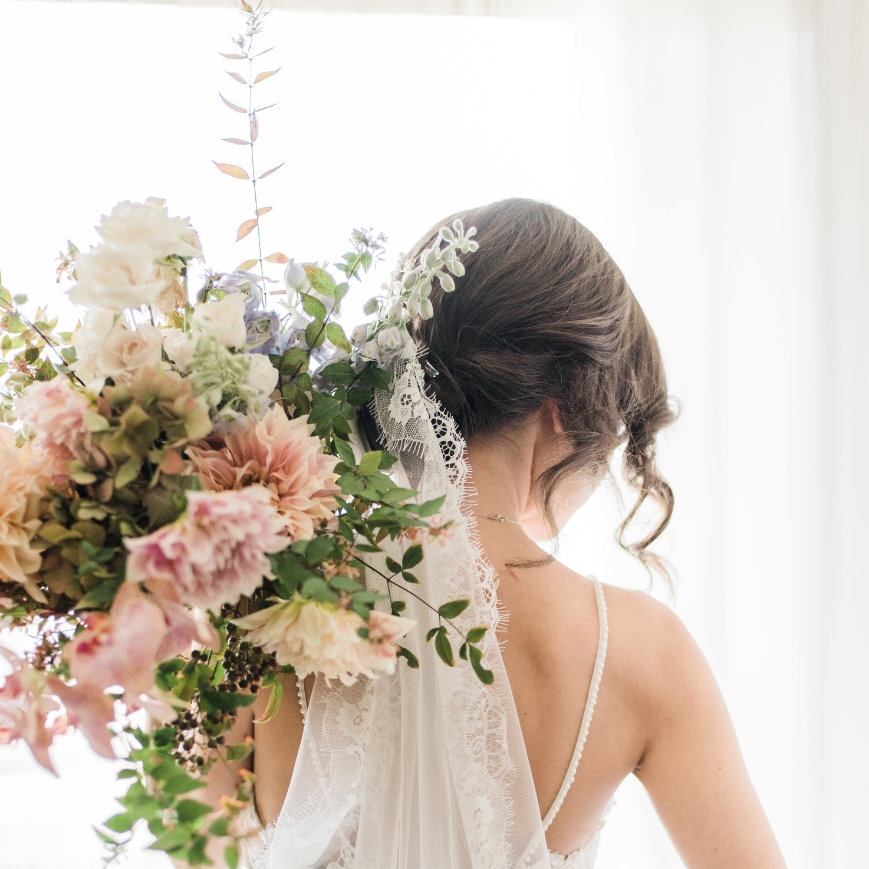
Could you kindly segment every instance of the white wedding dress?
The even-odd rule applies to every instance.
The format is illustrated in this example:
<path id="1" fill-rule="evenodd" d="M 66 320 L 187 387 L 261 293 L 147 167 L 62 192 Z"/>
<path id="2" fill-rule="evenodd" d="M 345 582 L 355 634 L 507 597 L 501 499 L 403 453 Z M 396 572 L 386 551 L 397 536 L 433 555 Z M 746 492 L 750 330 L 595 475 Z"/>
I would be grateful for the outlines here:
<path id="1" fill-rule="evenodd" d="M 425 560 L 413 570 L 420 583 L 407 588 L 435 606 L 461 597 L 472 603 L 453 623 L 463 633 L 478 625 L 492 626 L 481 645 L 485 665 L 495 673 L 494 685 L 481 684 L 466 661 L 447 668 L 425 641 L 426 632 L 439 625 L 439 616 L 421 601 L 397 588 L 394 595 L 408 602 L 404 615 L 418 623 L 404 643 L 421 661 L 416 671 L 400 662 L 395 674 L 346 686 L 330 684 L 318 676 L 305 715 L 305 727 L 289 790 L 277 822 L 261 833 L 245 858 L 250 869 L 590 869 L 594 864 L 601 827 L 584 847 L 566 856 L 548 851 L 545 835 L 572 784 L 590 726 L 607 650 L 607 616 L 602 586 L 594 580 L 600 627 L 597 657 L 575 749 L 556 800 L 542 818 L 514 703 L 494 628 L 507 616 L 498 609 L 496 575 L 478 545 L 465 446 L 452 417 L 425 392 L 423 373 L 415 353 L 395 359 L 391 393 L 377 391 L 375 413 L 388 448 L 400 461 L 392 468 L 397 484 L 418 490 L 420 502 L 444 496 L 441 518 L 453 521 L 454 536 L 445 545 L 427 544 Z M 387 595 L 389 590 L 379 573 L 386 572 L 386 554 L 401 562 L 403 543 L 385 543 L 389 553 L 367 559 L 366 585 Z"/>

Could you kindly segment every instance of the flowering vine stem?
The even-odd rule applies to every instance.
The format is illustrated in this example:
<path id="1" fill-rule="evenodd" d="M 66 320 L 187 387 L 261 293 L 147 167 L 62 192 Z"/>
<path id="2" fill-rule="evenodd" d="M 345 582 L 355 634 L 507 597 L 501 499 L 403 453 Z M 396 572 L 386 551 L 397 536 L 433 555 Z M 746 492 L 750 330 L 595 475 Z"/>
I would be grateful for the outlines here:
<path id="1" fill-rule="evenodd" d="M 369 564 L 357 556 L 354 556 L 355 559 L 385 580 L 391 586 L 395 586 L 401 589 L 403 593 L 409 594 L 433 612 L 438 615 L 439 621 L 446 621 L 449 626 L 467 643 L 467 635 L 460 630 L 451 619 L 445 617 L 439 612 L 438 608 L 429 603 L 423 598 L 405 586 L 398 583 L 394 580 L 394 576 L 400 575 L 396 572 L 388 576 L 374 566 Z"/>
<path id="2" fill-rule="evenodd" d="M 68 368 L 66 361 L 55 345 L 43 331 L 36 326 L 36 324 L 9 304 L 0 297 L 0 306 L 9 313 L 11 313 L 18 317 L 28 328 L 33 330 L 43 341 L 46 347 L 52 350 L 60 361 L 64 373 L 68 372 L 77 383 L 84 388 L 84 383 L 72 370 Z"/>

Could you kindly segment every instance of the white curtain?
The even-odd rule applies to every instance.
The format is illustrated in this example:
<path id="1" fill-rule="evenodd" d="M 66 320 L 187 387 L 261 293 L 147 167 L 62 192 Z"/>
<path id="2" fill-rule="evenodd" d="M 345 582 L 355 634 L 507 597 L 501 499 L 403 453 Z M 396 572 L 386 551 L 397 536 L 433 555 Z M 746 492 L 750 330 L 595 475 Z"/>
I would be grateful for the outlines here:
<path id="1" fill-rule="evenodd" d="M 400 0 L 286 1 L 271 16 L 272 55 L 285 69 L 268 84 L 283 104 L 263 116 L 263 162 L 290 159 L 266 195 L 275 207 L 267 245 L 303 259 L 335 257 L 352 225 L 374 225 L 390 234 L 393 255 L 449 211 L 515 194 L 547 199 L 567 209 L 595 231 L 621 264 L 659 336 L 683 416 L 666 440 L 663 463 L 676 492 L 677 512 L 660 548 L 679 569 L 675 605 L 709 658 L 731 708 L 751 773 L 792 869 L 863 868 L 868 766 L 869 577 L 862 558 L 869 520 L 869 470 L 861 445 L 869 423 L 867 252 L 869 248 L 869 4 L 863 0 L 546 0 L 419 2 Z M 192 214 L 212 266 L 230 269 L 249 254 L 232 240 L 248 195 L 244 185 L 219 175 L 209 161 L 236 157 L 218 138 L 240 134 L 215 93 L 233 88 L 216 53 L 236 29 L 237 14 L 227 7 L 0 0 L 0 119 L 0 262 L 5 286 L 67 310 L 53 282 L 51 256 L 67 237 L 86 245 L 99 214 L 119 199 L 166 195 L 173 213 Z M 97 864 L 87 824 L 112 812 L 89 780 L 110 775 L 71 743 L 63 749 L 61 785 L 33 769 L 23 753 L 0 750 L 0 865 L 87 867 Z M 628 781 L 608 824 L 599 861 L 602 869 L 668 869 L 681 865 L 637 783 Z M 647 578 L 610 540 L 618 511 L 612 488 L 598 494 L 566 531 L 560 558 L 611 583 L 643 587 Z M 50 817 L 62 819 L 73 846 L 54 853 L 33 841 Z M 163 858 L 145 854 L 128 865 L 160 866 Z"/>

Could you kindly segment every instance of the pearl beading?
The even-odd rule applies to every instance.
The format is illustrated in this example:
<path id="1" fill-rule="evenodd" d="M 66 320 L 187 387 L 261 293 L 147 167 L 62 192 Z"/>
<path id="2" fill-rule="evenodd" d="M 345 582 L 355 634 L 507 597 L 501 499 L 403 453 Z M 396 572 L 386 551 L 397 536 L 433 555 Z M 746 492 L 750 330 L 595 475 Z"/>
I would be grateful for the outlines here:
<path id="1" fill-rule="evenodd" d="M 608 638 L 608 626 L 606 604 L 601 583 L 597 578 L 592 577 L 599 616 L 599 642 L 588 696 L 575 748 L 567 773 L 556 798 L 543 820 L 544 831 L 549 827 L 555 818 L 574 780 L 579 761 L 581 757 L 587 737 L 597 697 L 605 661 Z"/>
<path id="2" fill-rule="evenodd" d="M 297 684 L 297 690 L 300 708 L 303 724 L 305 723 L 307 712 L 307 702 L 305 694 L 304 681 L 297 676 L 296 678 Z"/>

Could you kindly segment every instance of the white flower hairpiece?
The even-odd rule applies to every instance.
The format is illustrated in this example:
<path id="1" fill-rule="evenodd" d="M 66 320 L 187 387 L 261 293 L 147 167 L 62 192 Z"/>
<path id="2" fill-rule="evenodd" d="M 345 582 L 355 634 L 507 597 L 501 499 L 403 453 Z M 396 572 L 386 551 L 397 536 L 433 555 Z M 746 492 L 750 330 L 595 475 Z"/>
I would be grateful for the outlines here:
<path id="1" fill-rule="evenodd" d="M 392 284 L 382 284 L 384 294 L 370 299 L 362 309 L 366 315 L 376 314 L 372 322 L 358 326 L 352 333 L 351 341 L 357 349 L 355 355 L 362 361 L 383 362 L 404 348 L 411 339 L 407 327 L 408 322 L 415 316 L 430 320 L 434 312 L 430 297 L 435 278 L 446 293 L 455 290 L 454 276 L 461 277 L 466 271 L 458 255 L 474 252 L 479 248 L 478 242 L 472 240 L 476 232 L 475 226 L 465 230 L 462 220 L 456 219 L 451 226 L 441 227 L 434 244 L 420 253 L 417 265 L 400 257 L 398 266 L 392 276 Z"/>

